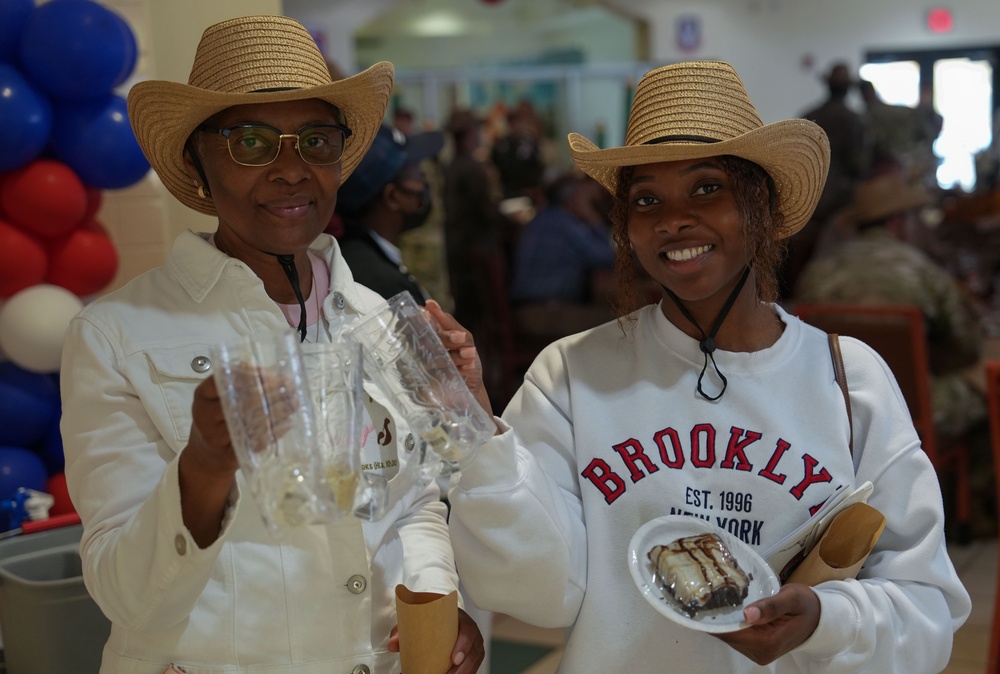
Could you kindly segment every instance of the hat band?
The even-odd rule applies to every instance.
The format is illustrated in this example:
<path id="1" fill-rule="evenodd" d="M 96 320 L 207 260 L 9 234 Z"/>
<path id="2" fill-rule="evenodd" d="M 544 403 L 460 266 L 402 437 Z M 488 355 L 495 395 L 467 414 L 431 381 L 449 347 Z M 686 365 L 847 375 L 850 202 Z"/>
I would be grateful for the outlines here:
<path id="1" fill-rule="evenodd" d="M 253 90 L 249 93 L 267 93 L 296 90 L 301 89 L 298 87 L 277 87 L 273 88 L 269 88 Z"/>
<path id="2" fill-rule="evenodd" d="M 650 140 L 641 144 L 647 145 L 658 144 L 670 142 L 688 142 L 711 143 L 717 143 L 721 140 L 702 136 L 690 135 L 669 135 Z"/>

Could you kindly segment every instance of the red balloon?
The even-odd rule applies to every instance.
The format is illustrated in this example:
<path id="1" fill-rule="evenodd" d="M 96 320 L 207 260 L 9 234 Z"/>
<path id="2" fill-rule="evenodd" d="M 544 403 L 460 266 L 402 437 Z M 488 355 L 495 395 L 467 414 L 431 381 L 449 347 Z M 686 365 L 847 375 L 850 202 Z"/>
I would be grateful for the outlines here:
<path id="1" fill-rule="evenodd" d="M 69 513 L 75 513 L 76 509 L 71 500 L 67 488 L 65 474 L 61 472 L 52 475 L 48 478 L 47 483 L 46 492 L 53 496 L 54 502 L 49 511 L 50 517 Z"/>
<path id="2" fill-rule="evenodd" d="M 114 244 L 106 235 L 85 226 L 75 230 L 62 242 L 51 249 L 49 260 L 49 270 L 45 280 L 49 284 L 60 286 L 80 297 L 91 295 L 106 287 L 114 277 L 118 268 L 118 257 Z"/>
<path id="3" fill-rule="evenodd" d="M 85 191 L 87 199 L 87 206 L 82 221 L 86 222 L 96 216 L 102 204 L 103 191 L 98 188 L 86 186 Z"/>
<path id="4" fill-rule="evenodd" d="M 53 160 L 41 159 L 33 162 L 9 174 L 0 188 L 0 204 L 10 222 L 24 231 L 46 239 L 58 237 L 67 233 L 80 224 L 87 210 L 87 199 L 86 188 L 74 171 L 64 164 Z"/>
<path id="5" fill-rule="evenodd" d="M 7 298 L 26 288 L 39 284 L 44 280 L 48 264 L 46 253 L 42 244 L 28 235 L 0 219 L 0 298 Z"/>
<path id="6" fill-rule="evenodd" d="M 0 194 L 2 194 L 3 185 L 5 180 L 10 173 L 8 172 L 0 172 Z M 3 210 L 2 203 L 2 199 L 0 199 L 0 219 L 6 219 Z"/>

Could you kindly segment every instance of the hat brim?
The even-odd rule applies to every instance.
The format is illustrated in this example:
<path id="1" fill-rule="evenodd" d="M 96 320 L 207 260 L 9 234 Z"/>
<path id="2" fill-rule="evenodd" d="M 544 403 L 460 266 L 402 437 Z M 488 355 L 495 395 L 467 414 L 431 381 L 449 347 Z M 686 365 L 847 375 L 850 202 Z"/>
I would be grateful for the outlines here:
<path id="1" fill-rule="evenodd" d="M 311 88 L 249 93 L 224 93 L 210 91 L 185 84 L 163 81 L 146 81 L 135 84 L 128 95 L 128 113 L 137 140 L 147 159 L 169 191 L 184 204 L 197 211 L 210 215 L 218 215 L 212 200 L 199 197 L 194 179 L 186 173 L 183 154 L 185 142 L 197 126 L 216 113 L 232 106 L 314 99 L 324 100 L 341 110 L 352 135 L 347 139 L 341 163 L 341 182 L 346 181 L 371 144 L 382 121 L 393 85 L 394 68 L 391 63 L 381 62 L 354 76 Z"/>
<path id="2" fill-rule="evenodd" d="M 827 136 L 817 124 L 803 119 L 791 119 L 765 125 L 735 138 L 714 143 L 692 142 L 679 142 L 626 146 L 602 150 L 585 137 L 571 132 L 568 137 L 570 154 L 579 168 L 599 182 L 614 195 L 620 168 L 627 166 L 728 155 L 738 156 L 760 165 L 771 177 L 775 184 L 779 208 L 786 218 L 779 236 L 787 237 L 800 230 L 809 220 L 819 200 L 827 175 L 830 151 Z"/>
<path id="3" fill-rule="evenodd" d="M 868 195 L 859 202 L 858 197 L 850 207 L 857 226 L 882 220 L 892 215 L 914 209 L 924 208 L 934 202 L 931 196 L 921 188 L 902 183 L 891 190 L 885 190 L 880 193 Z"/>

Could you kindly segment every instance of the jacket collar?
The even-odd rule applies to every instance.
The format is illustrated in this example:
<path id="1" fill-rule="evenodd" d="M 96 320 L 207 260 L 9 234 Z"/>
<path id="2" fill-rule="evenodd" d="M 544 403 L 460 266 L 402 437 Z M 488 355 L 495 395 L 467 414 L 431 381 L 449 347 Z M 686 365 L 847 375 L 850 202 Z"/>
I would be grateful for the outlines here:
<path id="1" fill-rule="evenodd" d="M 200 303 L 216 285 L 224 273 L 254 275 L 249 267 L 238 260 L 227 256 L 208 242 L 210 234 L 185 231 L 176 238 L 167 256 L 166 265 L 193 300 Z M 343 296 L 346 306 L 358 313 L 364 313 L 372 308 L 376 303 L 359 291 L 349 267 L 340 252 L 339 245 L 333 237 L 322 233 L 311 246 L 311 250 L 322 257 L 331 271 L 330 293 L 338 292 Z"/>

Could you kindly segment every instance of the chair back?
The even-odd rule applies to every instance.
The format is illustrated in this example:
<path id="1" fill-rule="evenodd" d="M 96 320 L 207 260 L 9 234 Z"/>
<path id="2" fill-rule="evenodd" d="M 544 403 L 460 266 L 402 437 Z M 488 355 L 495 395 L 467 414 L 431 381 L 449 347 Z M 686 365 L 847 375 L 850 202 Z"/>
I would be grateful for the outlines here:
<path id="1" fill-rule="evenodd" d="M 996 468 L 1000 463 L 1000 361 L 991 361 L 986 363 L 985 368 L 987 387 L 987 399 L 993 463 L 995 473 L 998 513 L 1000 513 L 1000 473 Z M 988 674 L 1000 674 L 1000 567 L 998 567 L 994 600 L 994 607 L 987 667 Z"/>
<path id="2" fill-rule="evenodd" d="M 859 305 L 808 303 L 798 303 L 793 310 L 802 320 L 827 332 L 856 338 L 872 347 L 885 361 L 896 378 L 925 451 L 936 467 L 939 463 L 937 438 L 935 433 L 930 384 L 930 363 L 925 324 L 922 312 L 916 306 Z"/>

